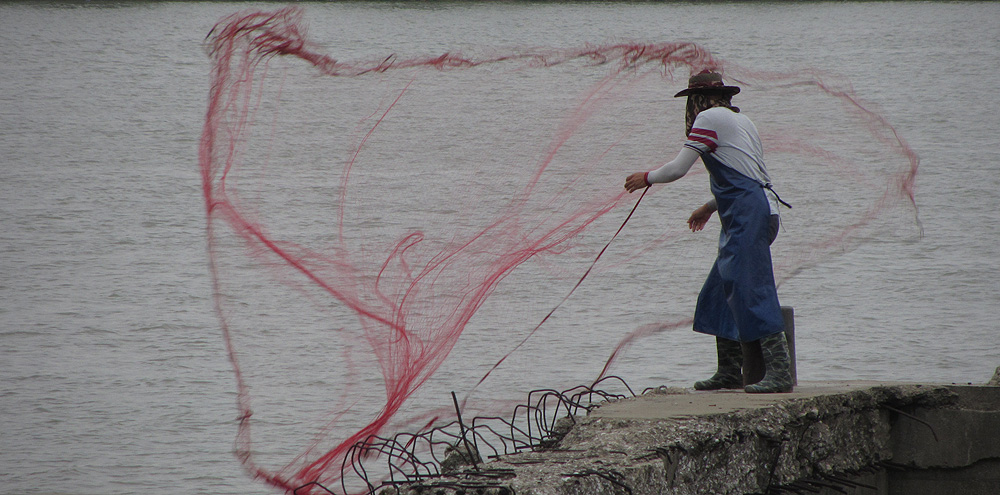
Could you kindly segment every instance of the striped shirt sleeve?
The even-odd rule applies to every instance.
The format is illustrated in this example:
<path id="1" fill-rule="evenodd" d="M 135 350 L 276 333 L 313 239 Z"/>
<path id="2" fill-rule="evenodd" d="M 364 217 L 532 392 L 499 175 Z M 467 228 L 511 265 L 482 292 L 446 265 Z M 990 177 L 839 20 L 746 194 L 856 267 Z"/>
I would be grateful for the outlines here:
<path id="1" fill-rule="evenodd" d="M 712 130 L 695 127 L 692 128 L 687 141 L 683 145 L 696 151 L 702 155 L 709 153 L 713 153 L 718 147 L 718 136 L 716 132 Z"/>

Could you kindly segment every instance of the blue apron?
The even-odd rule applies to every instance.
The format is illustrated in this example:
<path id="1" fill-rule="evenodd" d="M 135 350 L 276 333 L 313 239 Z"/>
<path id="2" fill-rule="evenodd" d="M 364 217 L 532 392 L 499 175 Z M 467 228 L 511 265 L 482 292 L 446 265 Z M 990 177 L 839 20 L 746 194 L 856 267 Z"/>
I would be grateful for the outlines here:
<path id="1" fill-rule="evenodd" d="M 718 256 L 699 295 L 693 325 L 695 331 L 741 342 L 749 342 L 783 331 L 784 327 L 773 274 L 770 245 L 776 235 L 775 220 L 771 218 L 769 203 L 763 185 L 725 165 L 706 153 L 702 159 L 710 175 L 711 188 L 718 205 L 718 213 L 722 224 Z"/>

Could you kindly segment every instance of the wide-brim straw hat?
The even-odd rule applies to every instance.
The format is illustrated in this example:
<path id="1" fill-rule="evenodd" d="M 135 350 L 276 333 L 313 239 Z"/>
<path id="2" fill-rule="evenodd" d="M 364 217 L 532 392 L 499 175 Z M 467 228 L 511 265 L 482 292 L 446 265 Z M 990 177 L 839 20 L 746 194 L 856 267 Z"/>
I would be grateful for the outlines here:
<path id="1" fill-rule="evenodd" d="M 734 95 L 740 92 L 740 88 L 736 86 L 728 86 L 723 83 L 721 74 L 706 70 L 690 77 L 687 89 L 678 92 L 675 97 L 687 96 L 691 94 L 723 94 Z"/>

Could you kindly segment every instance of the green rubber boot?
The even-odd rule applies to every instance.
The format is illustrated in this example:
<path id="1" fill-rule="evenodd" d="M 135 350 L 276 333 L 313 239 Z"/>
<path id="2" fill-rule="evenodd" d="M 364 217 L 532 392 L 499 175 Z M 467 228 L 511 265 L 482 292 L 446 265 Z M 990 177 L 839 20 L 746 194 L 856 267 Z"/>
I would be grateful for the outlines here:
<path id="1" fill-rule="evenodd" d="M 760 342 L 766 370 L 764 378 L 756 384 L 747 385 L 744 389 L 747 393 L 784 393 L 791 392 L 793 387 L 790 369 L 790 359 L 785 334 L 781 332 L 763 337 Z"/>
<path id="2" fill-rule="evenodd" d="M 738 389 L 743 387 L 742 369 L 742 348 L 739 342 L 717 337 L 718 368 L 716 373 L 709 379 L 696 382 L 693 387 L 698 390 Z"/>

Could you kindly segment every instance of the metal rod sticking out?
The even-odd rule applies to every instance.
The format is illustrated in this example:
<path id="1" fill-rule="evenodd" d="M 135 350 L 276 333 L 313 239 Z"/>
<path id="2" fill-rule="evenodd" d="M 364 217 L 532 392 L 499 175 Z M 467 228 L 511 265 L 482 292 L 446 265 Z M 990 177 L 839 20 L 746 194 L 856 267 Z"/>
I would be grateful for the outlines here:
<path id="1" fill-rule="evenodd" d="M 473 467 L 476 471 L 480 470 L 478 466 L 478 453 L 473 452 L 472 447 L 467 438 L 466 429 L 463 422 L 459 405 L 456 394 L 453 390 L 451 393 L 453 400 L 460 428 L 461 437 L 462 441 Z"/>

